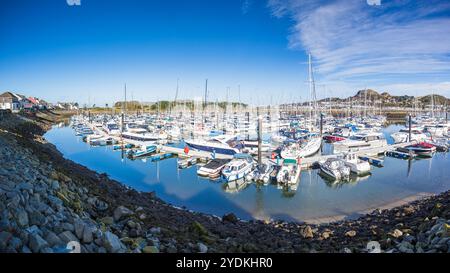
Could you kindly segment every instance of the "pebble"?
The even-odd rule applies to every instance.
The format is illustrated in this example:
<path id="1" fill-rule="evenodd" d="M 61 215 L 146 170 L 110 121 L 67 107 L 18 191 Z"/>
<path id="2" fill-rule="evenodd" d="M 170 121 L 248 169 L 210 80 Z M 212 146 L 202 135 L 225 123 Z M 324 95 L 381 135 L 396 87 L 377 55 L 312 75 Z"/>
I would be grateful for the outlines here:
<path id="1" fill-rule="evenodd" d="M 122 219 L 122 218 L 133 214 L 133 211 L 123 206 L 118 206 L 114 211 L 113 216 L 115 221 L 118 221 Z"/>
<path id="2" fill-rule="evenodd" d="M 356 231 L 352 230 L 348 231 L 345 233 L 345 236 L 349 237 L 353 237 L 356 236 Z"/>
<path id="3" fill-rule="evenodd" d="M 159 253 L 159 249 L 155 246 L 147 246 L 143 248 L 142 252 L 145 253 Z"/>
<path id="4" fill-rule="evenodd" d="M 314 236 L 314 235 L 313 231 L 311 227 L 307 225 L 308 226 L 304 226 L 306 227 L 300 229 L 300 235 L 304 238 L 313 238 Z"/>
<path id="5" fill-rule="evenodd" d="M 398 238 L 402 236 L 403 234 L 403 232 L 398 229 L 396 229 L 391 233 L 389 234 L 395 238 Z"/>
<path id="6" fill-rule="evenodd" d="M 199 242 L 197 245 L 199 253 L 207 253 L 208 249 L 208 247 L 204 244 Z"/>

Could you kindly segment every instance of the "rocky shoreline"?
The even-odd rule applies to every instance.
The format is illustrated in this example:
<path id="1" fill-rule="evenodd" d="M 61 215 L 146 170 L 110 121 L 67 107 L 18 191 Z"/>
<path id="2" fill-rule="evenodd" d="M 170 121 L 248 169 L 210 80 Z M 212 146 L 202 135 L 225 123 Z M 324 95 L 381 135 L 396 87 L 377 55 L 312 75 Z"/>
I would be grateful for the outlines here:
<path id="1" fill-rule="evenodd" d="M 39 252 L 44 253 L 67 252 L 67 242 L 80 242 L 80 252 L 120 253 L 197 252 L 341 252 L 372 252 L 371 247 L 380 245 L 381 252 L 429 253 L 450 252 L 449 191 L 388 210 L 376 210 L 356 220 L 335 222 L 317 225 L 277 221 L 272 222 L 252 221 L 241 221 L 231 213 L 221 218 L 174 207 L 161 200 L 153 193 L 138 192 L 108 178 L 107 174 L 99 174 L 64 158 L 54 146 L 41 137 L 52 124 L 65 118 L 64 114 L 47 112 L 26 116 L 3 113 L 0 119 L 0 252 Z"/>

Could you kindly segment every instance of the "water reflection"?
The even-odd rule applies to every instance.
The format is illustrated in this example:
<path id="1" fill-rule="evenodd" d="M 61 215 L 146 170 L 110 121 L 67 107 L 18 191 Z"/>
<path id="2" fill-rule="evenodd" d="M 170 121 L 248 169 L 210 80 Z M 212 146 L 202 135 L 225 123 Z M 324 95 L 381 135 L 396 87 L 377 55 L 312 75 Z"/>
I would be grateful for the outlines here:
<path id="1" fill-rule="evenodd" d="M 179 170 L 176 158 L 161 161 L 141 160 L 130 161 L 122 151 L 114 151 L 108 147 L 91 147 L 77 138 L 71 129 L 62 127 L 50 130 L 44 137 L 59 149 L 65 157 L 99 172 L 106 172 L 112 178 L 141 191 L 155 191 L 159 197 L 177 206 L 185 206 L 189 209 L 221 216 L 226 213 L 233 212 L 239 217 L 246 219 L 279 219 L 300 221 L 311 219 L 342 215 L 350 216 L 355 215 L 369 208 L 375 208 L 416 194 L 441 192 L 450 189 L 449 155 L 440 153 L 429 159 L 402 160 L 393 158 L 385 158 L 383 168 L 372 167 L 371 175 L 363 177 L 356 177 L 346 182 L 332 182 L 322 177 L 319 170 L 310 170 L 302 171 L 299 182 L 292 188 L 278 188 L 277 184 L 264 185 L 246 182 L 242 180 L 226 183 L 201 178 L 196 175 L 197 167 Z M 328 147 L 324 145 L 325 152 Z"/>

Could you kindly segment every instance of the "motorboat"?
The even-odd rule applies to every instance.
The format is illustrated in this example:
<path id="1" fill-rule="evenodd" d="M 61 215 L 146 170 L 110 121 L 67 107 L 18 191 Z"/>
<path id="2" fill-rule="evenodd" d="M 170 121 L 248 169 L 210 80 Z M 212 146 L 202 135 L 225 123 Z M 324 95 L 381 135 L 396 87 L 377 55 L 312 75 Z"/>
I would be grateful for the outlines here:
<path id="1" fill-rule="evenodd" d="M 293 159 L 284 159 L 283 164 L 278 172 L 277 176 L 276 178 L 278 183 L 282 185 L 287 185 L 285 186 L 296 184 L 299 178 L 301 170 L 300 166 L 298 164 L 297 160 Z"/>
<path id="2" fill-rule="evenodd" d="M 409 139 L 409 128 L 404 128 L 406 129 L 402 129 L 398 132 L 391 134 L 392 139 L 393 137 L 394 143 L 401 143 L 415 141 L 420 142 L 424 141 L 428 139 L 427 135 L 417 129 L 411 129 L 411 139 Z"/>
<path id="3" fill-rule="evenodd" d="M 219 177 L 223 168 L 224 168 L 226 164 L 230 162 L 230 160 L 228 159 L 213 159 L 203 166 L 198 169 L 197 172 L 198 176 L 208 177 L 212 179 L 215 179 Z"/>
<path id="4" fill-rule="evenodd" d="M 225 165 L 221 172 L 224 179 L 224 180 L 228 182 L 244 178 L 244 177 L 252 171 L 254 165 L 254 161 L 252 157 L 248 154 L 247 154 L 237 153 L 239 154 L 235 154 L 233 159 Z"/>
<path id="5" fill-rule="evenodd" d="M 157 146 L 153 145 L 149 145 L 151 146 L 146 146 L 146 147 L 140 150 L 135 150 L 134 152 L 132 149 L 129 155 L 132 159 L 136 158 L 151 155 L 149 154 L 156 152 L 157 148 Z"/>
<path id="6" fill-rule="evenodd" d="M 322 138 L 318 137 L 312 137 L 304 141 L 296 142 L 295 142 L 285 146 L 280 153 L 282 158 L 287 159 L 295 159 L 307 157 L 312 155 L 316 153 L 320 150 L 322 142 Z"/>
<path id="7" fill-rule="evenodd" d="M 345 180 L 349 179 L 350 174 L 351 170 L 350 167 L 346 166 L 345 162 L 343 160 L 336 158 L 328 158 L 325 162 L 321 163 L 320 164 L 320 168 L 323 173 L 332 178 L 336 180 Z"/>
<path id="8" fill-rule="evenodd" d="M 222 136 L 216 136 L 206 140 L 202 139 L 197 139 L 185 140 L 185 143 L 190 147 L 198 150 L 212 152 L 218 154 L 235 155 L 233 154 L 239 153 L 243 149 L 243 145 L 237 141 L 236 137 L 232 136 L 220 135 Z"/>
<path id="9" fill-rule="evenodd" d="M 265 163 L 259 166 L 255 169 L 256 172 L 254 176 L 254 181 L 259 182 L 263 182 L 265 186 L 266 185 L 269 183 L 270 179 L 270 175 L 274 169 L 274 164 L 270 163 Z"/>
<path id="10" fill-rule="evenodd" d="M 424 142 L 421 142 L 419 143 L 407 146 L 405 148 L 415 153 L 419 156 L 426 157 L 432 157 L 436 151 L 436 146 L 435 146 L 432 144 Z"/>
<path id="11" fill-rule="evenodd" d="M 388 146 L 386 139 L 382 133 L 372 132 L 374 133 L 359 133 L 352 136 L 343 141 L 337 142 L 333 144 L 333 151 L 335 154 L 352 151 L 357 151 L 375 148 L 384 148 Z"/>
<path id="12" fill-rule="evenodd" d="M 344 155 L 339 159 L 343 160 L 345 165 L 350 168 L 350 171 L 358 175 L 363 175 L 369 173 L 371 169 L 370 166 L 369 162 L 359 159 L 357 155 L 354 153 L 349 152 L 349 153 L 342 154 Z"/>

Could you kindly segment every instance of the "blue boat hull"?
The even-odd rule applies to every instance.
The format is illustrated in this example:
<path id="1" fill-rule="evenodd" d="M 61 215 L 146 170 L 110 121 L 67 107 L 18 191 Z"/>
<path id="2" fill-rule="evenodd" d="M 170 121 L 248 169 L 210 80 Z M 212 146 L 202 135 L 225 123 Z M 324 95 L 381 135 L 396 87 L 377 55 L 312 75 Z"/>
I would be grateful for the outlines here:
<path id="1" fill-rule="evenodd" d="M 207 146 L 199 145 L 195 144 L 187 143 L 188 146 L 195 149 L 203 151 L 207 151 L 212 153 L 213 151 L 217 154 L 220 154 L 233 155 L 237 153 L 234 149 L 230 148 L 230 149 L 219 148 Z"/>

